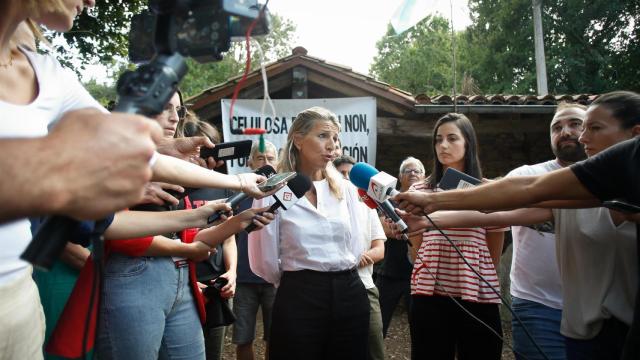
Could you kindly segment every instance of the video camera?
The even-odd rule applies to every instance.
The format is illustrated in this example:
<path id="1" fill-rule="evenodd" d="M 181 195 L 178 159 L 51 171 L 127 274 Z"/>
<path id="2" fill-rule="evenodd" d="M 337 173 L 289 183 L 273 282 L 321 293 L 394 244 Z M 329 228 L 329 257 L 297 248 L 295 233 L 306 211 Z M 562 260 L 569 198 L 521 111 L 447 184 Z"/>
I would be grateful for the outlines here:
<path id="1" fill-rule="evenodd" d="M 245 35 L 251 25 L 255 22 L 250 35 L 261 35 L 269 32 L 269 16 L 265 6 L 258 5 L 257 0 L 149 0 L 149 10 L 133 17 L 130 35 L 130 57 L 133 62 L 146 62 L 134 72 L 125 72 L 118 81 L 117 87 L 119 99 L 115 111 L 140 114 L 152 116 L 160 113 L 176 89 L 179 82 L 187 72 L 185 57 L 192 57 L 200 62 L 221 60 L 223 52 L 229 50 L 231 41 L 238 37 Z"/>
<path id="2" fill-rule="evenodd" d="M 269 17 L 265 6 L 258 5 L 257 0 L 149 0 L 149 10 L 133 17 L 130 35 L 130 55 L 132 62 L 146 62 L 133 71 L 126 71 L 117 82 L 118 102 L 112 111 L 152 116 L 160 114 L 177 89 L 178 84 L 187 72 L 185 57 L 192 57 L 200 62 L 221 60 L 223 52 L 229 50 L 231 41 L 236 37 L 244 36 L 255 20 L 250 36 L 269 33 Z M 25 260 L 41 268 L 50 269 L 68 242 L 82 225 L 76 220 L 59 216 L 53 216 L 46 219 L 21 257 Z M 104 221 L 97 221 L 90 240 L 94 245 L 94 258 L 98 261 L 102 256 L 102 236 Z"/>
<path id="3" fill-rule="evenodd" d="M 129 54 L 131 62 L 137 63 L 149 61 L 157 53 L 179 53 L 186 57 L 190 57 L 201 63 L 222 60 L 222 53 L 229 50 L 231 41 L 240 40 L 244 37 L 251 22 L 258 18 L 261 8 L 257 1 L 245 0 L 150 0 L 149 10 L 133 16 L 130 34 Z M 264 35 L 269 32 L 270 23 L 267 9 L 252 29 L 251 36 Z"/>

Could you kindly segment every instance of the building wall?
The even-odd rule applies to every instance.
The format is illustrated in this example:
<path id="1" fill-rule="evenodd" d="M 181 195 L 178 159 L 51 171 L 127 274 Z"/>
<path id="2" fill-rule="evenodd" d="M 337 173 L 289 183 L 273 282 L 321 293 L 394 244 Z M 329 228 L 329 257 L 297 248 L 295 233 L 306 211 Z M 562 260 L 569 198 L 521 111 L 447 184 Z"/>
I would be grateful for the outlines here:
<path id="1" fill-rule="evenodd" d="M 532 164 L 552 159 L 553 155 L 550 149 L 549 134 L 549 124 L 553 114 L 468 114 L 474 125 L 478 137 L 480 158 L 485 176 L 491 178 L 506 175 L 510 170 L 525 164 Z M 431 134 L 434 125 L 440 114 L 425 116 L 414 121 L 406 121 L 410 126 L 402 128 L 403 120 L 397 119 L 394 125 L 397 131 L 393 133 L 386 129 L 388 121 L 383 117 L 379 117 L 379 132 L 377 148 L 377 168 L 397 176 L 400 163 L 408 156 L 413 156 L 419 159 L 424 163 L 428 173 L 433 161 Z"/>

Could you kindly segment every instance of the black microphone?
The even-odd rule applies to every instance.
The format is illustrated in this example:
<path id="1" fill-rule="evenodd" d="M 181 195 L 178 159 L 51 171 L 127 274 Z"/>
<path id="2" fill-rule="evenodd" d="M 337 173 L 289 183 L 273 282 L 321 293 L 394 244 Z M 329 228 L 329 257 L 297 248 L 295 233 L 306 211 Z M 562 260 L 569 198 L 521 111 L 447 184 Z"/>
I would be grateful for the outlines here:
<path id="1" fill-rule="evenodd" d="M 287 211 L 298 202 L 311 187 L 311 179 L 304 174 L 298 173 L 293 179 L 289 180 L 287 184 L 275 194 L 272 197 L 277 201 L 265 212 L 274 213 L 277 209 L 282 208 Z M 245 232 L 249 233 L 258 227 L 253 223 L 245 228 Z"/>
<path id="2" fill-rule="evenodd" d="M 225 202 L 229 203 L 232 209 L 235 210 L 240 204 L 242 202 L 250 196 L 242 192 L 240 192 L 225 200 Z M 256 170 L 254 173 L 268 177 L 272 176 L 276 173 L 275 169 L 270 165 L 264 165 Z M 222 215 L 227 213 L 223 211 L 218 211 L 212 215 L 208 218 L 207 223 L 210 224 L 218 220 Z"/>

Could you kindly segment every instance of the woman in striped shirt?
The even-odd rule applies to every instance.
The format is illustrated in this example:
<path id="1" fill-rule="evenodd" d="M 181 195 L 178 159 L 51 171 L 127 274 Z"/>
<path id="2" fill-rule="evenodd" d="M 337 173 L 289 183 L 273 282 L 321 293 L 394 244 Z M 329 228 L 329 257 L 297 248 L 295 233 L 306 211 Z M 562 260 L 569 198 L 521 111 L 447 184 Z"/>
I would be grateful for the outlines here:
<path id="1" fill-rule="evenodd" d="M 502 342 L 492 331 L 478 321 L 475 317 L 487 324 L 498 334 L 502 333 L 499 310 L 500 298 L 468 266 L 445 237 L 438 230 L 431 230 L 411 238 L 413 249 L 417 250 L 411 281 L 412 306 L 411 315 L 412 359 L 453 359 L 457 353 L 457 359 L 497 359 L 501 357 Z M 482 174 L 477 153 L 477 139 L 471 122 L 463 114 L 449 113 L 440 118 L 435 125 L 432 138 L 433 151 L 437 158 L 431 174 L 425 181 L 412 185 L 413 190 L 431 192 L 440 191 L 438 184 L 445 170 L 450 167 L 480 179 Z M 496 267 L 499 261 L 505 228 L 452 228 L 443 230 L 464 255 L 469 264 L 489 282 L 494 289 L 499 289 Z"/>

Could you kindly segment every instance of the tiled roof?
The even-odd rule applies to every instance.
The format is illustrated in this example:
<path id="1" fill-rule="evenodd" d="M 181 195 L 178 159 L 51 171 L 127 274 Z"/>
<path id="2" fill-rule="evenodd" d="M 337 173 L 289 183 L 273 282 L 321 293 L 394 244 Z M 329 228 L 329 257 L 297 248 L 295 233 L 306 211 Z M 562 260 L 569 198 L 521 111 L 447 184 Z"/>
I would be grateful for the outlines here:
<path id="1" fill-rule="evenodd" d="M 598 95 L 590 95 L 586 94 L 574 95 L 547 95 L 543 96 L 529 95 L 515 95 L 498 94 L 494 95 L 460 95 L 456 96 L 456 103 L 459 105 L 555 105 L 561 102 L 570 102 L 588 105 L 598 97 Z M 424 94 L 419 94 L 415 96 L 416 105 L 452 105 L 453 101 L 452 97 L 448 95 L 438 95 L 431 97 Z"/>
<path id="2" fill-rule="evenodd" d="M 286 70 L 299 65 L 305 66 L 314 70 L 323 70 L 323 74 L 339 77 L 343 81 L 371 92 L 372 96 L 383 96 L 392 101 L 402 104 L 407 107 L 411 107 L 416 104 L 413 95 L 406 91 L 394 87 L 383 82 L 378 81 L 371 76 L 359 73 L 346 66 L 329 62 L 323 59 L 307 55 L 307 50 L 302 47 L 297 47 L 292 50 L 292 55 L 279 59 L 276 61 L 265 65 L 265 69 L 269 78 Z M 193 105 L 196 109 L 202 106 L 203 102 L 207 102 L 212 96 L 216 97 L 220 95 L 229 96 L 235 86 L 243 76 L 241 75 L 231 78 L 224 83 L 218 84 L 186 100 Z M 260 68 L 248 73 L 246 86 L 261 82 Z"/>
<path id="3" fill-rule="evenodd" d="M 334 77 L 370 92 L 372 96 L 382 96 L 388 100 L 393 101 L 405 107 L 412 107 L 416 105 L 453 105 L 453 98 L 448 95 L 429 96 L 425 94 L 419 94 L 415 95 L 386 83 L 377 80 L 371 76 L 353 71 L 350 67 L 330 62 L 320 58 L 308 55 L 305 48 L 300 46 L 293 49 L 292 54 L 265 65 L 268 78 L 272 77 L 296 66 L 302 65 L 320 72 L 324 75 Z M 528 95 L 494 94 L 496 95 L 456 95 L 456 104 L 461 105 L 555 105 L 563 101 L 580 103 L 586 105 L 590 104 L 598 95 L 583 94 L 577 95 L 548 95 L 544 96 Z M 241 75 L 228 79 L 225 83 L 218 84 L 187 100 L 196 109 L 201 108 L 211 101 L 230 96 L 235 86 L 243 76 Z M 261 82 L 260 68 L 248 73 L 246 87 Z"/>

